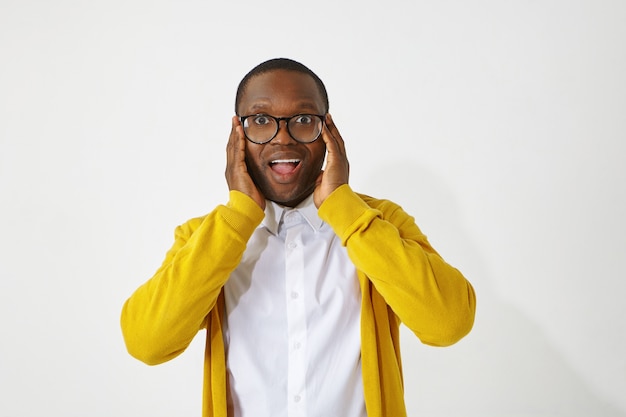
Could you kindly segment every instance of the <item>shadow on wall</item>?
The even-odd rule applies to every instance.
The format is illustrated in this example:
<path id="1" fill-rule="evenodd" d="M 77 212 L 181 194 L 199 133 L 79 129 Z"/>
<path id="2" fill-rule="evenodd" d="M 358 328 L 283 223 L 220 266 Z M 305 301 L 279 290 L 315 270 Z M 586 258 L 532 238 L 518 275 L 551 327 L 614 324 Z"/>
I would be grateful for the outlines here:
<path id="1" fill-rule="evenodd" d="M 424 346 L 406 328 L 402 328 L 402 348 L 406 390 L 406 398 L 409 415 L 428 415 L 433 417 L 476 416 L 520 417 L 524 416 L 611 417 L 626 417 L 626 413 L 599 398 L 591 389 L 582 376 L 568 365 L 558 350 L 551 346 L 542 329 L 515 307 L 498 298 L 489 271 L 489 257 L 494 255 L 480 253 L 472 237 L 465 231 L 460 213 L 463 208 L 458 206 L 449 188 L 437 177 L 412 161 L 376 167 L 365 176 L 365 186 L 357 191 L 394 201 L 415 217 L 417 223 L 433 245 L 451 264 L 459 267 L 474 286 L 477 294 L 477 311 L 476 322 L 472 333 L 456 345 L 443 349 Z"/>

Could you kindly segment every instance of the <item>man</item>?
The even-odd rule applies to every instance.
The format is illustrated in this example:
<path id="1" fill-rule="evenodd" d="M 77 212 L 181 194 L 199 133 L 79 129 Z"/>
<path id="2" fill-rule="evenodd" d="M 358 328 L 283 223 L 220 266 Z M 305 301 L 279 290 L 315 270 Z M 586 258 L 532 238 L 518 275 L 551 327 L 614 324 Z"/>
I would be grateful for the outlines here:
<path id="1" fill-rule="evenodd" d="M 471 331 L 475 309 L 475 297 L 471 284 L 435 252 L 412 219 L 397 204 L 355 193 L 348 184 L 349 167 L 344 142 L 329 112 L 327 93 L 322 81 L 304 65 L 287 59 L 275 59 L 260 64 L 244 77 L 239 87 L 227 150 L 226 178 L 230 191 L 228 204 L 219 206 L 204 217 L 192 219 L 176 229 L 175 241 L 158 272 L 128 299 L 122 311 L 122 328 L 129 353 L 150 365 L 165 362 L 182 353 L 200 329 L 207 330 L 205 361 L 203 415 L 221 417 L 278 416 L 405 417 L 398 325 L 405 323 L 423 343 L 438 346 L 451 345 Z"/>

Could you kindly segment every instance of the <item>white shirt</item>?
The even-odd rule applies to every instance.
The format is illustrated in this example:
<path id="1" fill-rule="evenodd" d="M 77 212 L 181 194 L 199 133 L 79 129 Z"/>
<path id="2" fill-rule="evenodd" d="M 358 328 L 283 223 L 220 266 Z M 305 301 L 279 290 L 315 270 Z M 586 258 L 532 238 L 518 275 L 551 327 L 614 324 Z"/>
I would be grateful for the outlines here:
<path id="1" fill-rule="evenodd" d="M 311 196 L 295 208 L 285 208 L 267 200 L 264 220 L 252 235 L 239 266 L 231 275 L 224 288 L 226 309 L 224 328 L 229 384 L 229 417 L 366 417 L 360 361 L 360 318 L 361 296 L 355 268 L 333 230 L 319 218 Z"/>

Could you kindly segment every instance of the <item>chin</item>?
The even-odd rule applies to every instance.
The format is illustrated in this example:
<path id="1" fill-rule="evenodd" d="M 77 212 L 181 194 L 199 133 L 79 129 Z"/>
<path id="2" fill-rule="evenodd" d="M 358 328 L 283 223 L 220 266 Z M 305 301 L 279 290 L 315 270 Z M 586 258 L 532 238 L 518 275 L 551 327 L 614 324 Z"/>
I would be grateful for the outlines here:
<path id="1" fill-rule="evenodd" d="M 313 192 L 313 188 L 310 190 L 294 190 L 288 193 L 281 193 L 269 192 L 264 194 L 268 200 L 270 200 L 282 205 L 290 207 L 294 207 L 309 196 Z"/>

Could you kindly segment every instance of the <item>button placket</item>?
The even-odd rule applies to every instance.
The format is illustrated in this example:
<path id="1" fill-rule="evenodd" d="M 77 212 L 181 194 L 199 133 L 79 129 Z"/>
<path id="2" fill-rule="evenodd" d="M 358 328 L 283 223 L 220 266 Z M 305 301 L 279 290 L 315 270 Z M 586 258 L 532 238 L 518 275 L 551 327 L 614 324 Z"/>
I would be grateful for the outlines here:
<path id="1" fill-rule="evenodd" d="M 290 399 L 289 417 L 304 415 L 306 409 L 305 392 L 306 361 L 304 345 L 306 338 L 306 313 L 304 291 L 304 254 L 301 234 L 304 224 L 299 224 L 288 227 L 285 239 L 286 292 L 288 344 L 292 348 L 288 350 L 288 378 L 287 393 Z M 295 215 L 299 223 L 302 219 L 298 213 L 291 212 L 286 215 L 285 222 L 292 220 L 289 215 Z"/>

